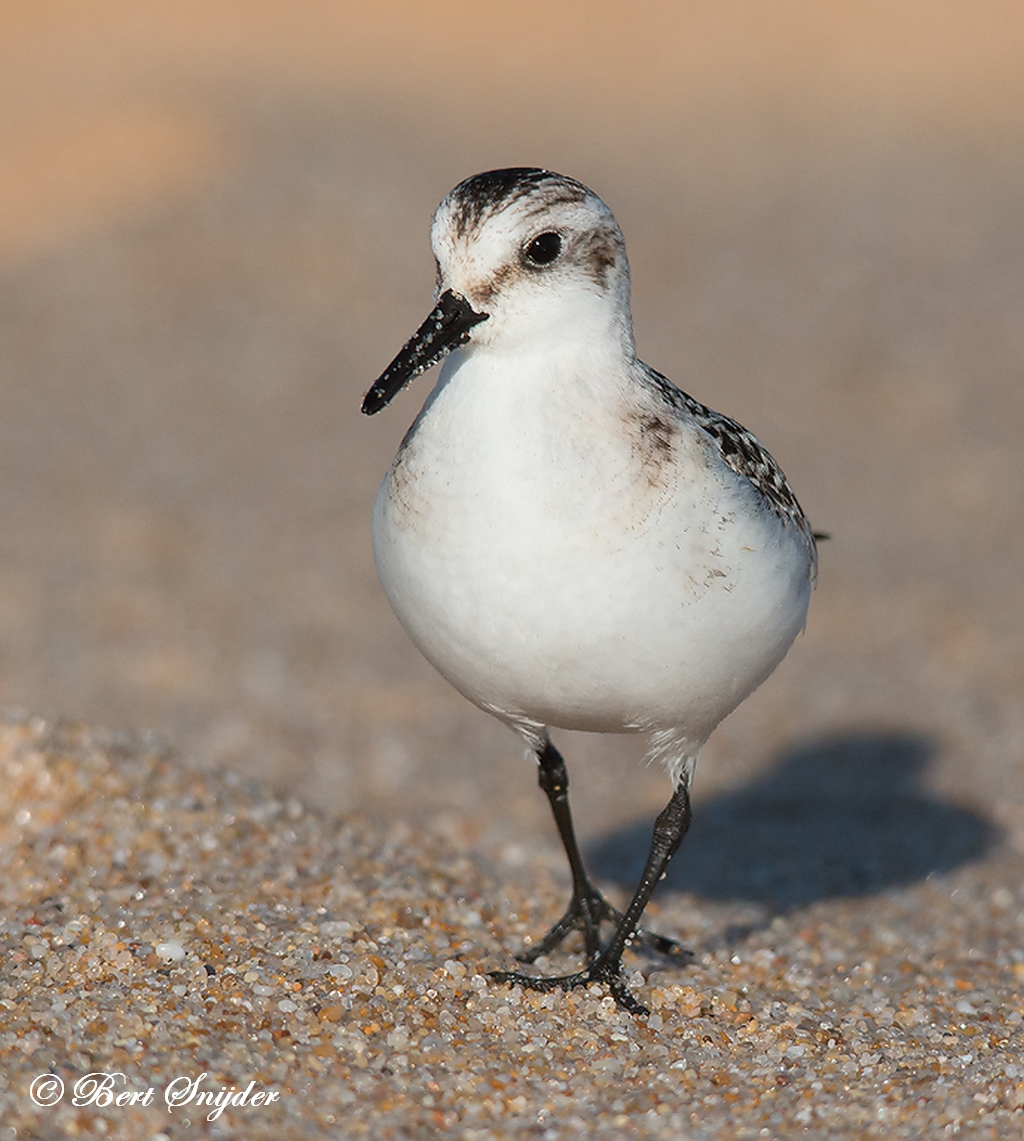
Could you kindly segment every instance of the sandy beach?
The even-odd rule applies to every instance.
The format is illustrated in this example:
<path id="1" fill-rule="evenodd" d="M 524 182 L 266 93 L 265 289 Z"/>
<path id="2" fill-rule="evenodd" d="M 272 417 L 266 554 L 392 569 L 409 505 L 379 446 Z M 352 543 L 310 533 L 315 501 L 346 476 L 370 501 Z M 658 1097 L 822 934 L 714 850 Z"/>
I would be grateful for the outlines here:
<path id="1" fill-rule="evenodd" d="M 700 5 L 389 3 L 82 4 L 14 0 L 0 14 L 0 710 L 0 947 L 0 1119 L 11 1137 L 862 1137 L 1015 1136 L 1024 1113 L 1024 700 L 1024 498 L 1018 464 L 1024 423 L 1023 16 L 1008 5 Z M 391 614 L 374 576 L 368 518 L 376 486 L 430 385 L 427 377 L 372 420 L 358 414 L 361 395 L 429 310 L 433 278 L 428 222 L 443 193 L 476 170 L 539 164 L 584 180 L 611 205 L 627 237 L 639 355 L 700 400 L 748 425 L 780 461 L 817 530 L 828 532 L 807 628 L 781 667 L 710 739 L 693 786 L 695 825 L 651 908 L 650 922 L 694 951 L 688 966 L 630 955 L 633 984 L 653 1016 L 633 1020 L 599 992 L 543 996 L 500 988 L 485 977 L 561 913 L 570 882 L 547 805 L 513 735 L 463 700 L 420 658 Z M 561 733 L 585 857 L 611 897 L 628 898 L 669 785 L 635 740 Z M 76 1081 L 117 1072 L 118 1106 Z M 199 1106 L 198 1094 L 241 1095 L 247 1104 Z M 573 948 L 540 968 L 568 969 Z"/>

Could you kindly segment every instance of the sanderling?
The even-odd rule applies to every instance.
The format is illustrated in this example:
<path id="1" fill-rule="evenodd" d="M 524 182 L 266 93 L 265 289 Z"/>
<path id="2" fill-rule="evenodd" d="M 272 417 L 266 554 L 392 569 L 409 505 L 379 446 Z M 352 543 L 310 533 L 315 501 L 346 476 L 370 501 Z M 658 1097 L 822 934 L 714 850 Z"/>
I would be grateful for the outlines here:
<path id="1" fill-rule="evenodd" d="M 426 658 L 467 698 L 517 731 L 533 754 L 570 864 L 574 891 L 566 913 L 520 960 L 529 964 L 581 929 L 588 965 L 573 975 L 539 978 L 523 972 L 497 972 L 494 978 L 544 991 L 602 982 L 625 1010 L 645 1013 L 622 977 L 621 954 L 634 939 L 671 954 L 679 945 L 638 928 L 643 910 L 691 822 L 689 784 L 698 752 L 716 725 L 771 673 L 804 625 L 816 568 L 815 537 L 781 469 L 749 431 L 690 397 L 636 357 L 632 330 L 629 269 L 622 232 L 604 201 L 574 180 L 542 169 L 518 168 L 481 173 L 454 187 L 435 212 L 430 236 L 437 265 L 434 310 L 367 393 L 361 410 L 376 414 L 416 375 L 445 359 L 437 382 L 403 441 L 375 499 L 372 542 L 380 582 L 399 620 Z M 573 831 L 565 766 L 547 728 L 650 734 L 650 754 L 665 763 L 674 792 L 656 821 L 643 877 L 623 914 L 614 909 L 588 879 Z M 610 941 L 601 945 L 600 926 L 614 923 Z"/>

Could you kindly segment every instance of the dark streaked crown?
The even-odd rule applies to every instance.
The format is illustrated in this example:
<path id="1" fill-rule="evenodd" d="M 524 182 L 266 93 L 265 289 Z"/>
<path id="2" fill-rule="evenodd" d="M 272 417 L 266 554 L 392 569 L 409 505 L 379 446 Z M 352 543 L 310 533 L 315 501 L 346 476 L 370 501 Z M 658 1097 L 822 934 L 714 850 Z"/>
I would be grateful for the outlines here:
<path id="1" fill-rule="evenodd" d="M 549 193 L 544 195 L 545 205 L 553 205 L 557 202 L 581 202 L 592 192 L 575 180 L 541 168 L 522 167 L 500 169 L 481 173 L 468 178 L 459 184 L 448 194 L 446 201 L 450 204 L 452 221 L 458 234 L 462 235 L 479 226 L 486 217 L 549 184 Z"/>

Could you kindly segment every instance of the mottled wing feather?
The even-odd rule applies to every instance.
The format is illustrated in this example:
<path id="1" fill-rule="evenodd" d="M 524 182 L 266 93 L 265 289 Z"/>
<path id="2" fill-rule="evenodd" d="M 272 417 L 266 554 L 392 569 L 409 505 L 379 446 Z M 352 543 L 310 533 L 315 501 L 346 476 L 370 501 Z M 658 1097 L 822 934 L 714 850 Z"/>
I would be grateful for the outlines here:
<path id="1" fill-rule="evenodd" d="M 812 573 L 816 563 L 816 545 L 811 526 L 781 468 L 753 434 L 736 421 L 703 405 L 649 366 L 643 365 L 646 376 L 663 399 L 674 409 L 687 415 L 714 441 L 725 464 L 732 470 L 747 479 L 760 494 L 768 506 L 783 522 L 796 528 L 807 542 L 812 562 Z"/>

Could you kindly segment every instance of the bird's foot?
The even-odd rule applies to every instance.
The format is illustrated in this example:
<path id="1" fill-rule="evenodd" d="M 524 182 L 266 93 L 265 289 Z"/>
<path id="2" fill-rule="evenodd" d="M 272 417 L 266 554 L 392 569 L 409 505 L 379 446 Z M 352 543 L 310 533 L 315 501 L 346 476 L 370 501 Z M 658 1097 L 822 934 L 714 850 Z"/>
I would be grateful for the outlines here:
<path id="1" fill-rule="evenodd" d="M 613 958 L 600 951 L 600 924 L 608 921 L 618 929 L 624 921 L 623 913 L 613 907 L 597 889 L 588 884 L 585 892 L 576 893 L 562 917 L 541 940 L 516 956 L 520 962 L 530 964 L 560 945 L 569 934 L 577 930 L 582 932 L 589 966 L 582 971 L 562 976 L 539 977 L 516 971 L 491 971 L 489 977 L 497 981 L 547 993 L 558 989 L 566 991 L 598 983 L 607 986 L 617 1005 L 633 1014 L 649 1014 L 648 1010 L 631 994 L 621 976 L 621 942 Z M 671 938 L 637 927 L 626 942 L 683 961 L 689 961 L 693 954 Z M 612 946 L 618 941 L 613 936 Z"/>
<path id="2" fill-rule="evenodd" d="M 515 956 L 521 962 L 530 964 L 560 945 L 568 935 L 577 929 L 583 933 L 585 951 L 588 961 L 596 961 L 600 948 L 600 924 L 606 921 L 617 927 L 623 921 L 623 914 L 609 903 L 600 891 L 590 885 L 585 894 L 574 895 L 564 915 L 539 941 Z M 632 933 L 629 943 L 687 963 L 693 958 L 692 952 L 673 939 L 639 927 Z"/>
<path id="3" fill-rule="evenodd" d="M 574 894 L 564 914 L 542 938 L 516 955 L 520 962 L 530 964 L 560 945 L 574 931 L 582 931 L 585 953 L 588 961 L 596 960 L 600 946 L 600 925 L 604 920 L 617 924 L 621 914 L 610 905 L 600 892 L 588 884 L 586 891 Z"/>
<path id="4" fill-rule="evenodd" d="M 570 975 L 549 977 L 537 977 L 518 972 L 492 971 L 488 976 L 494 981 L 547 993 L 557 989 L 567 991 L 597 983 L 607 986 L 618 1007 L 634 1015 L 647 1015 L 651 1012 L 631 994 L 621 976 L 621 965 L 619 961 L 606 961 L 599 957 L 587 969 Z"/>
<path id="5" fill-rule="evenodd" d="M 630 943 L 635 944 L 657 953 L 677 960 L 681 963 L 688 963 L 693 959 L 694 953 L 677 941 L 669 937 L 638 927 L 631 938 Z"/>

